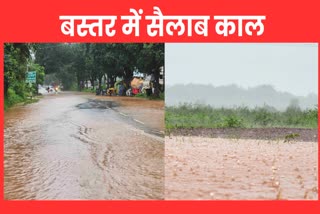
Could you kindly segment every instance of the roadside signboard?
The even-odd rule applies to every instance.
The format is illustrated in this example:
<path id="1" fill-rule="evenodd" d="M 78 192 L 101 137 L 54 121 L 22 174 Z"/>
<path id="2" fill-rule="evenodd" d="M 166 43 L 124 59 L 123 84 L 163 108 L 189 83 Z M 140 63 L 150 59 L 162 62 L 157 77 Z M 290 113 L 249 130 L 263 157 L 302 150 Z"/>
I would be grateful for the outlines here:
<path id="1" fill-rule="evenodd" d="M 29 71 L 28 73 L 27 71 L 27 75 L 26 82 L 29 83 L 36 83 L 36 72 L 34 71 Z"/>

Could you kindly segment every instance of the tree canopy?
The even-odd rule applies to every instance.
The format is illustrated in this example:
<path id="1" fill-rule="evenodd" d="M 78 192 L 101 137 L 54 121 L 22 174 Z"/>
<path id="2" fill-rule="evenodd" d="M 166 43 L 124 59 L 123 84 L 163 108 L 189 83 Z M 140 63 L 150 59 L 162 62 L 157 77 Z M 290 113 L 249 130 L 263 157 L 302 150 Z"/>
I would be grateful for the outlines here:
<path id="1" fill-rule="evenodd" d="M 65 89 L 70 89 L 75 86 L 81 91 L 84 87 L 83 83 L 89 81 L 90 81 L 93 86 L 95 81 L 99 82 L 97 87 L 102 88 L 102 79 L 104 76 L 107 80 L 107 84 L 110 88 L 113 86 L 117 77 L 123 78 L 124 82 L 128 85 L 133 75 L 133 71 L 137 69 L 142 73 L 149 74 L 154 74 L 156 78 L 155 91 L 157 97 L 159 85 L 158 81 L 160 72 L 159 68 L 164 65 L 164 44 L 156 43 L 154 44 L 132 43 L 125 44 L 121 43 L 82 43 L 66 44 L 68 43 L 52 44 L 48 44 L 38 44 L 35 52 L 36 62 L 45 67 L 46 74 L 50 74 L 55 73 L 56 75 L 61 81 Z"/>
<path id="2" fill-rule="evenodd" d="M 37 45 L 28 43 L 5 43 L 4 48 L 4 87 L 5 103 L 5 107 L 10 107 L 16 103 L 24 101 L 29 96 L 29 92 L 32 91 L 34 92 L 37 91 L 37 84 L 42 84 L 45 74 L 44 67 L 34 62 L 33 54 L 37 47 Z M 26 83 L 26 76 L 28 71 L 36 71 L 37 81 L 35 85 L 34 83 L 30 89 Z"/>
<path id="3" fill-rule="evenodd" d="M 63 85 L 65 90 L 82 90 L 87 82 L 90 81 L 93 87 L 102 88 L 102 79 L 106 80 L 106 87 L 113 87 L 117 77 L 122 78 L 125 84 L 129 86 L 132 79 L 134 70 L 146 74 L 153 74 L 155 78 L 154 87 L 154 96 L 159 97 L 159 83 L 160 69 L 164 64 L 164 43 L 62 43 L 6 43 L 4 47 L 4 85 L 5 105 L 9 106 L 27 99 L 30 94 L 30 90 L 36 93 L 38 84 L 43 84 L 46 79 Z M 30 88 L 26 81 L 27 71 L 36 71 L 37 81 Z"/>

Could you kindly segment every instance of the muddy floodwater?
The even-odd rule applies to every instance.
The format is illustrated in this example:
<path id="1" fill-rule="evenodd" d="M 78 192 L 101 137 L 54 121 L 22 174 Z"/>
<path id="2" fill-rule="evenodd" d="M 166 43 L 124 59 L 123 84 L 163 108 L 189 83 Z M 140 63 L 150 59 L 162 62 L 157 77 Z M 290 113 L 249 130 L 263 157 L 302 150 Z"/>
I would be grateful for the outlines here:
<path id="1" fill-rule="evenodd" d="M 218 200 L 235 200 L 239 199 L 276 200 L 304 199 L 318 200 L 318 143 L 314 141 L 312 142 L 304 142 L 298 141 L 285 143 L 281 140 L 230 139 L 220 138 L 190 137 L 182 136 L 168 136 L 165 140 L 165 199 Z"/>
<path id="2" fill-rule="evenodd" d="M 164 120 L 164 108 L 163 101 L 152 101 L 134 98 L 116 97 L 99 97 L 84 93 L 65 92 L 60 94 L 44 96 L 38 103 L 14 108 L 5 113 L 4 146 L 4 196 L 6 200 L 15 199 L 164 199 L 164 138 L 163 134 Z"/>

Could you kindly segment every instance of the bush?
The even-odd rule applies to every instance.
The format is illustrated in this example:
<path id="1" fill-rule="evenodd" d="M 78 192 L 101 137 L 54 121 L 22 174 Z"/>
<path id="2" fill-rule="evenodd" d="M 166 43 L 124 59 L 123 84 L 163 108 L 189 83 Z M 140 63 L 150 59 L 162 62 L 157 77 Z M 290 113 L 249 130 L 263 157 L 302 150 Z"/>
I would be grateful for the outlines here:
<path id="1" fill-rule="evenodd" d="M 5 98 L 5 106 L 4 104 L 5 110 L 6 110 L 14 105 L 18 103 L 20 103 L 24 101 L 24 98 L 16 94 L 14 90 L 11 88 L 9 88 L 7 94 L 7 96 Z"/>
<path id="2" fill-rule="evenodd" d="M 146 98 L 147 98 L 147 95 L 144 93 L 139 93 L 135 95 L 135 97 Z"/>
<path id="3" fill-rule="evenodd" d="M 289 109 L 286 111 L 276 111 L 278 110 L 263 107 L 261 108 L 250 109 L 246 107 L 241 107 L 229 109 L 227 108 L 216 108 L 206 105 L 195 105 L 186 103 L 179 106 L 171 107 L 166 107 L 165 113 L 166 129 L 179 128 L 237 128 L 241 127 L 246 128 L 275 127 L 300 128 L 318 128 L 318 108 L 302 110 L 300 109 Z"/>
<path id="4" fill-rule="evenodd" d="M 241 119 L 236 117 L 237 116 L 230 116 L 226 118 L 225 119 L 224 126 L 222 127 L 231 128 L 238 128 L 243 127 L 242 121 Z"/>
<path id="5" fill-rule="evenodd" d="M 266 109 L 260 108 L 262 109 L 258 109 L 255 113 L 255 117 L 254 119 L 256 124 L 263 126 L 268 126 L 272 121 L 272 113 L 266 110 Z"/>
<path id="6" fill-rule="evenodd" d="M 166 99 L 165 98 L 165 94 L 162 92 L 161 91 L 159 99 L 160 98 L 162 100 Z"/>
<path id="7" fill-rule="evenodd" d="M 27 93 L 28 95 L 28 92 L 24 92 L 25 95 L 23 97 L 17 94 L 14 89 L 10 88 L 9 88 L 7 92 L 7 96 L 5 96 L 4 101 L 4 109 L 5 111 L 9 109 L 11 107 L 19 103 L 24 103 L 25 105 L 28 104 L 33 103 L 39 101 L 39 99 L 33 98 L 34 99 L 29 99 Z M 33 87 L 32 90 L 34 90 Z"/>
<path id="8" fill-rule="evenodd" d="M 161 92 L 159 93 L 159 97 L 154 97 L 153 95 L 149 96 L 145 93 L 139 93 L 135 95 L 135 97 L 146 98 L 150 99 L 151 100 L 164 100 L 164 94 L 165 93 Z"/>

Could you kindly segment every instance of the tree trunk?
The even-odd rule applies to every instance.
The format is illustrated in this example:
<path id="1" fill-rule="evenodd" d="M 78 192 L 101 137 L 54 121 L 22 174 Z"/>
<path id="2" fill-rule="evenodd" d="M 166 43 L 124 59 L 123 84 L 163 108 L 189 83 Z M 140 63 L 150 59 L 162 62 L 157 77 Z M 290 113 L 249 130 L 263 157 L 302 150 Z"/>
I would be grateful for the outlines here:
<path id="1" fill-rule="evenodd" d="M 126 89 L 130 88 L 130 83 L 133 75 L 133 71 L 130 70 L 130 68 L 125 68 L 125 72 L 124 81 L 126 88 Z"/>
<path id="2" fill-rule="evenodd" d="M 163 65 L 163 78 L 162 76 L 163 80 L 163 86 L 162 91 L 164 94 L 165 90 L 165 69 Z"/>
<path id="3" fill-rule="evenodd" d="M 81 91 L 81 81 L 80 80 L 76 81 L 78 82 L 78 90 Z"/>
<path id="4" fill-rule="evenodd" d="M 111 78 L 107 77 L 106 88 L 106 89 L 110 88 L 110 79 Z"/>
<path id="5" fill-rule="evenodd" d="M 80 90 L 81 92 L 84 88 L 84 81 L 82 80 L 80 80 Z"/>
<path id="6" fill-rule="evenodd" d="M 37 83 L 35 84 L 36 86 L 36 95 L 39 95 L 39 88 Z"/>
<path id="7" fill-rule="evenodd" d="M 5 79 L 4 84 L 4 91 L 5 97 L 7 97 L 9 85 L 7 82 L 7 80 L 8 82 L 7 77 L 3 78 Z"/>
<path id="8" fill-rule="evenodd" d="M 94 79 L 90 79 L 91 85 L 93 87 L 93 91 L 95 88 L 94 83 Z"/>
<path id="9" fill-rule="evenodd" d="M 159 85 L 160 69 L 158 68 L 156 69 L 155 70 L 154 75 L 155 79 L 154 84 L 154 92 L 153 96 L 157 98 L 161 97 L 160 96 Z"/>
<path id="10" fill-rule="evenodd" d="M 110 77 L 109 80 L 109 88 L 113 88 L 114 86 L 115 81 L 114 77 Z"/>
<path id="11" fill-rule="evenodd" d="M 102 81 L 102 77 L 104 76 L 100 76 L 98 82 L 99 80 L 99 86 L 98 86 L 101 91 Z"/>

